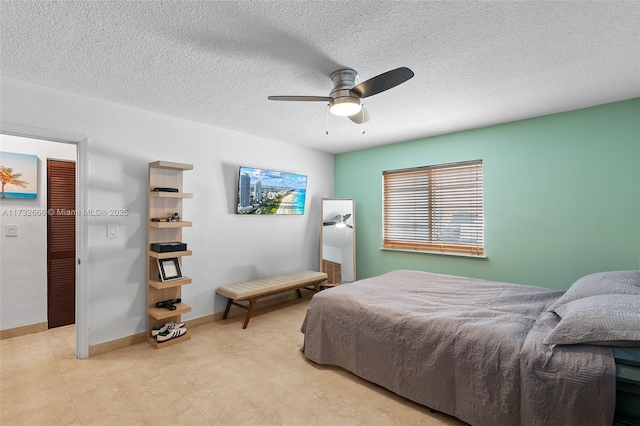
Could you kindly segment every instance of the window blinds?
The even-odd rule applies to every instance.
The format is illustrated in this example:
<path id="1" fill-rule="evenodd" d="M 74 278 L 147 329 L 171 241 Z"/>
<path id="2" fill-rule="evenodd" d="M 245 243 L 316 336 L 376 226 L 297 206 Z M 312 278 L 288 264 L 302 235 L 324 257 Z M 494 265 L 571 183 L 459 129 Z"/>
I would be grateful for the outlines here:
<path id="1" fill-rule="evenodd" d="M 483 179 L 482 160 L 421 167 L 383 172 L 383 247 L 390 248 L 483 256 L 484 231 L 483 200 Z"/>

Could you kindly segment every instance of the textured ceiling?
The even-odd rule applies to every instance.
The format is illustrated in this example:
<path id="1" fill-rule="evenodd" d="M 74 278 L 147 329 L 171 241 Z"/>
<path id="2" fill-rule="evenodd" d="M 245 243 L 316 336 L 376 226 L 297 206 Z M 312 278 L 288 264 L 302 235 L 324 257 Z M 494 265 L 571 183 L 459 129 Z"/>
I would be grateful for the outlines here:
<path id="1" fill-rule="evenodd" d="M 640 1 L 489 1 L 347 1 L 9 1 L 1 0 L 0 23 L 2 76 L 263 137 L 334 153 L 338 153 L 596 105 L 640 96 Z M 345 66 L 359 71 L 359 83 L 401 65 L 413 69 L 415 77 L 402 85 L 364 100 L 372 119 L 363 127 L 345 118 L 328 116 L 326 104 L 267 101 L 267 95 L 327 95 L 332 87 L 330 73 Z"/>

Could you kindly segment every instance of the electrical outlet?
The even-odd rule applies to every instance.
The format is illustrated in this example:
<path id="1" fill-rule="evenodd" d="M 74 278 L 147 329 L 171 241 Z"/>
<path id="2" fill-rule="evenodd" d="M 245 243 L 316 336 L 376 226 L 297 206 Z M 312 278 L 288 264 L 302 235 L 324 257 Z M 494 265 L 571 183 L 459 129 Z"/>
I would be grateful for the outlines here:
<path id="1" fill-rule="evenodd" d="M 116 224 L 108 224 L 107 227 L 107 237 L 110 238 L 117 238 L 118 234 L 118 225 Z"/>
<path id="2" fill-rule="evenodd" d="M 7 224 L 5 230 L 5 236 L 8 237 L 17 237 L 18 235 L 18 225 L 16 224 Z"/>

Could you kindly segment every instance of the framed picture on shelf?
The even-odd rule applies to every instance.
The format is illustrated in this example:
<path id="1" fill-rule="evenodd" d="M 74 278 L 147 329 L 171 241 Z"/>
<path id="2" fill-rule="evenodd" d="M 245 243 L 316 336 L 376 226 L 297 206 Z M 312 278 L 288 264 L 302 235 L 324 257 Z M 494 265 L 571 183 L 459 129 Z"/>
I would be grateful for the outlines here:
<path id="1" fill-rule="evenodd" d="M 178 258 L 167 258 L 165 259 L 157 259 L 158 266 L 162 282 L 174 280 L 182 278 L 182 275 L 180 265 Z"/>

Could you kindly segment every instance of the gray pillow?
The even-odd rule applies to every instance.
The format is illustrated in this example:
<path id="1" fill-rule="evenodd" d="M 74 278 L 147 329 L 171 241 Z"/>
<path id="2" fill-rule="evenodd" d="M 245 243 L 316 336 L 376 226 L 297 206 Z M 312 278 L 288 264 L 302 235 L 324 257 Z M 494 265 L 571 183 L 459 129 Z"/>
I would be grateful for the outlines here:
<path id="1" fill-rule="evenodd" d="M 557 312 L 562 318 L 558 324 L 544 340 L 543 343 L 553 345 L 588 344 L 616 346 L 640 346 L 640 295 L 616 294 L 606 294 L 579 299 L 565 304 L 558 308 Z"/>
<path id="2" fill-rule="evenodd" d="M 559 307 L 572 301 L 587 297 L 606 294 L 619 294 L 640 295 L 640 270 L 630 270 L 626 271 L 615 271 L 601 272 L 587 275 L 579 279 L 555 302 L 546 310 L 561 315 L 558 311 Z"/>

